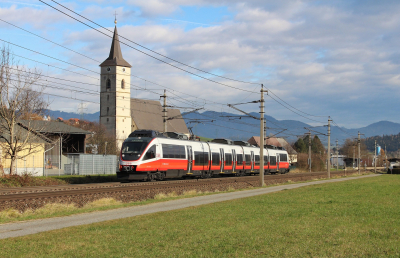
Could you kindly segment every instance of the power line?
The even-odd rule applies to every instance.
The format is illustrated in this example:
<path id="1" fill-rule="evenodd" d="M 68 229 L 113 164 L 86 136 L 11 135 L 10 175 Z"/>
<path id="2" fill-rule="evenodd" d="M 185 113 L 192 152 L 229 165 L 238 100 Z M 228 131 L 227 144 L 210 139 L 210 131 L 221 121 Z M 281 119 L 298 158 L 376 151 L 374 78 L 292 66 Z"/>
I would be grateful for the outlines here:
<path id="1" fill-rule="evenodd" d="M 59 46 L 85 57 L 97 62 L 101 62 L 82 54 L 78 52 L 63 46 L 62 45 L 31 32 L 13 24 L 6 21 L 0 19 L 2 21 L 21 30 L 22 30 L 52 43 Z M 296 110 L 309 116 L 320 117 L 324 116 L 316 116 L 302 111 L 294 107 L 282 99 L 274 93 L 269 89 L 268 89 L 271 93 L 281 101 L 292 108 Z M 60 4 L 52 0 L 54 2 L 62 6 L 70 11 L 91 22 L 101 27 L 102 28 L 112 32 L 112 31 L 92 21 Z M 158 54 L 160 54 L 147 48 L 122 36 L 121 37 L 148 50 Z M 289 110 L 307 119 L 307 118 L 301 115 L 282 104 L 277 100 L 271 97 L 273 99 L 278 103 Z M 28 49 L 12 43 L 8 42 L 8 43 L 42 55 L 44 54 Z M 242 82 L 237 80 L 224 77 L 209 73 L 210 74 L 223 78 L 235 81 Z M 208 73 L 208 72 L 189 66 L 187 66 L 203 72 Z M 45 55 L 46 56 L 57 60 L 62 62 L 66 61 L 61 60 Z M 132 75 L 133 76 L 143 80 L 148 81 L 148 80 Z M 180 62 L 170 58 L 163 56 L 165 57 L 173 61 Z M 78 66 L 79 68 L 89 70 L 88 69 Z M 170 88 L 164 86 L 157 84 L 160 86 L 166 88 Z M 255 93 L 254 90 L 249 94 Z M 92 28 L 92 27 L 84 23 L 84 24 Z M 223 105 L 222 103 L 215 103 Z M 186 64 L 180 63 L 186 66 Z M 249 83 L 248 81 L 243 83 Z M 256 84 L 255 82 L 250 84 Z M 67 15 L 72 18 L 74 17 Z M 66 62 L 71 65 L 73 64 Z M 210 100 L 202 99 L 208 101 Z M 98 31 L 97 29 L 93 28 L 94 29 Z M 122 42 L 121 43 L 128 45 Z M 90 69 L 89 71 L 93 72 Z M 309 120 L 316 121 L 311 119 Z M 53 8 L 57 10 L 59 9 Z M 164 56 L 162 54 L 159 55 Z M 157 83 L 151 82 L 155 84 Z M 53 6 L 48 5 L 51 7 Z M 185 94 L 188 95 L 190 94 Z M 194 97 L 196 96 L 191 96 Z"/>
<path id="2" fill-rule="evenodd" d="M 65 63 L 69 65 L 71 65 L 79 68 L 85 70 L 98 74 L 97 72 L 93 71 L 83 67 L 67 62 L 57 58 L 53 57 L 50 56 L 39 52 L 31 49 L 27 48 L 21 46 L 10 42 L 2 39 L 0 39 L 2 41 L 7 43 L 18 47 L 35 53 L 52 59 Z"/>
<path id="3" fill-rule="evenodd" d="M 22 28 L 18 26 L 4 20 L 0 18 L 0 22 L 1 21 L 17 28 L 33 35 L 50 42 L 58 46 L 73 52 L 77 54 L 85 57 L 94 61 L 99 62 L 101 62 L 90 57 L 73 50 L 55 42 L 45 38 L 41 36 L 29 31 Z"/>
<path id="4" fill-rule="evenodd" d="M 247 92 L 253 92 L 248 90 L 239 88 L 237 87 L 222 83 L 208 78 L 189 71 L 167 62 L 142 51 L 125 43 L 118 40 L 121 43 L 139 52 L 157 60 L 161 62 L 171 66 L 175 68 L 195 76 L 209 81 L 223 86 L 242 91 Z M 91 26 L 75 18 L 56 8 L 55 7 L 48 4 L 41 0 L 38 0 L 41 2 L 58 11 L 79 22 L 91 28 L 108 37 L 112 38 L 111 36 L 106 34 Z"/>
<path id="5" fill-rule="evenodd" d="M 208 74 L 225 79 L 238 82 L 249 84 L 254 84 L 258 85 L 261 83 L 248 82 L 230 78 L 211 73 L 195 67 L 186 64 L 164 55 L 148 48 L 144 46 L 125 37 L 118 35 L 122 38 L 134 44 L 151 52 L 161 56 L 167 59 L 175 62 L 198 71 Z M 93 21 L 87 18 L 59 3 L 57 1 L 51 0 L 53 2 L 59 5 L 73 13 L 96 25 L 112 33 L 112 31 Z"/>
<path id="6" fill-rule="evenodd" d="M 300 116 L 306 119 L 316 122 L 321 123 L 325 123 L 314 119 L 309 118 L 291 109 L 287 107 L 275 99 L 275 98 L 268 94 L 268 96 L 274 100 L 279 104 L 287 109 Z"/>

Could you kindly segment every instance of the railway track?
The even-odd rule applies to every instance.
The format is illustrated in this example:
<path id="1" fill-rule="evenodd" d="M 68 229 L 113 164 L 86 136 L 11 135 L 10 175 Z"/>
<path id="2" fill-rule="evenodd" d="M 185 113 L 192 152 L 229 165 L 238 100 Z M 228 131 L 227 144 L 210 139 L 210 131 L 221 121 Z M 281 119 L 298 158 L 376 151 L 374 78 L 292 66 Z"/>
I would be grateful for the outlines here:
<path id="1" fill-rule="evenodd" d="M 245 180 L 248 178 L 257 178 L 258 181 L 258 176 L 236 177 L 222 177 L 206 179 L 194 179 L 174 180 L 170 180 L 150 182 L 143 182 L 121 183 L 117 182 L 103 183 L 81 184 L 77 184 L 50 186 L 40 186 L 22 187 L 4 188 L 0 188 L 0 196 L 3 195 L 27 194 L 31 193 L 54 192 L 76 191 L 81 190 L 88 189 L 86 190 L 95 189 L 109 189 L 118 188 L 135 187 L 145 185 L 160 185 L 177 184 L 197 182 L 199 181 L 206 182 L 210 181 L 233 180 Z M 271 175 L 265 176 L 265 181 L 268 181 L 270 179 L 282 178 L 299 177 L 310 175 L 321 175 L 325 172 L 314 172 L 312 173 L 291 174 L 277 175 Z"/>
<path id="2" fill-rule="evenodd" d="M 259 176 L 247 176 L 245 177 L 226 177 L 206 179 L 173 180 L 150 182 L 120 183 L 107 183 L 38 187 L 4 188 L 0 189 L 0 211 L 9 208 L 15 208 L 19 210 L 31 209 L 35 209 L 49 203 L 59 202 L 64 203 L 74 203 L 80 206 L 97 199 L 106 198 L 114 198 L 126 202 L 143 200 L 153 198 L 156 194 L 174 192 L 181 194 L 186 191 L 192 190 L 203 191 L 224 191 L 231 188 L 236 189 L 254 187 L 259 186 Z M 267 185 L 292 181 L 302 181 L 326 177 L 326 172 L 316 172 L 312 173 L 290 174 L 278 175 L 269 175 L 264 178 Z M 332 176 L 344 174 L 342 172 L 331 172 Z M 354 173 L 354 171 L 348 171 L 347 174 Z"/>

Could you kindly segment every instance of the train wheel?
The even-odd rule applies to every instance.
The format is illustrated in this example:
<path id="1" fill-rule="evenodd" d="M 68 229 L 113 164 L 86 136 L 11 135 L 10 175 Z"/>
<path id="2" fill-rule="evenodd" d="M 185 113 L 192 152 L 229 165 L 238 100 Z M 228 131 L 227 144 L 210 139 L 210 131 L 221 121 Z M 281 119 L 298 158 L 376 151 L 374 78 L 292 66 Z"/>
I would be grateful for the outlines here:
<path id="1" fill-rule="evenodd" d="M 152 174 L 148 174 L 147 181 L 151 181 L 149 182 L 155 181 L 156 176 L 154 175 L 156 174 L 154 174 L 150 173 Z"/>
<path id="2" fill-rule="evenodd" d="M 162 181 L 165 179 L 165 174 L 162 172 L 158 172 L 157 175 L 157 180 Z"/>

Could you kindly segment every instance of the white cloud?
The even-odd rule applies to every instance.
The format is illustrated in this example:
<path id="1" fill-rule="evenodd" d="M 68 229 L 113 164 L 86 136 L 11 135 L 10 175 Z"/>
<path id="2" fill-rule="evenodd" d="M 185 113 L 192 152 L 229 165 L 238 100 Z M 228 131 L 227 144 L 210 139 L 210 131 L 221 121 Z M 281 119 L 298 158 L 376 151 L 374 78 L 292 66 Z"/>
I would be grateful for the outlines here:
<path id="1" fill-rule="evenodd" d="M 134 23 L 118 26 L 119 34 L 165 55 L 190 65 L 236 79 L 261 83 L 295 106 L 307 112 L 328 115 L 335 113 L 345 114 L 350 107 L 354 112 L 365 112 L 365 102 L 373 101 L 374 96 L 381 96 L 389 91 L 393 100 L 400 98 L 400 92 L 395 88 L 399 86 L 400 53 L 398 49 L 400 22 L 400 2 L 382 3 L 387 8 L 374 4 L 353 4 L 346 1 L 328 2 L 302 1 L 221 1 L 193 0 L 194 1 L 130 0 L 113 5 L 104 3 L 95 6 L 95 1 L 89 1 L 91 5 L 82 9 L 82 13 L 89 18 L 104 17 L 116 9 L 119 14 L 138 9 L 140 17 L 152 17 L 140 24 Z M 200 79 L 178 70 L 122 45 L 124 58 L 132 65 L 132 73 L 170 88 L 221 103 L 234 103 L 247 97 L 248 93 L 235 90 Z M 183 11 L 182 6 L 227 6 L 233 13 L 233 17 L 208 27 L 198 27 L 187 31 L 184 26 L 156 24 L 157 17 L 175 19 L 175 14 Z M 49 32 L 48 26 L 57 27 L 74 22 L 49 9 L 18 8 L 11 7 L 0 9 L 0 16 L 6 20 L 19 24 L 30 23 L 36 28 Z M 102 62 L 108 56 L 111 39 L 89 29 L 83 31 L 61 28 L 64 44 L 74 46 L 80 51 Z M 170 60 L 157 56 L 167 62 L 209 78 L 240 88 L 253 90 L 255 86 L 213 77 L 175 63 Z M 99 70 L 96 63 L 65 51 L 61 59 L 74 61 L 90 69 Z M 281 106 L 276 106 L 273 113 L 276 118 L 301 119 Z M 158 98 L 157 94 L 134 91 L 137 96 L 149 98 Z M 183 95 L 181 96 L 203 106 L 204 102 Z M 250 99 L 259 97 L 257 87 L 256 94 L 250 94 Z M 137 85 L 144 86 L 144 81 L 134 80 Z M 375 111 L 369 116 L 361 119 L 371 120 Z M 254 107 L 250 107 L 248 111 L 254 111 Z M 48 24 L 49 19 L 55 23 Z"/>

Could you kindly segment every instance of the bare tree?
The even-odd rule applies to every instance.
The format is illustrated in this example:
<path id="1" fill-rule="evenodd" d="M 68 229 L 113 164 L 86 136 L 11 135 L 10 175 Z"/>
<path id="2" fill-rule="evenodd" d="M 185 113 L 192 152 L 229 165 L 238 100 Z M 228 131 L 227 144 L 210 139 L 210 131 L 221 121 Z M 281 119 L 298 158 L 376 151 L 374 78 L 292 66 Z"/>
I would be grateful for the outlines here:
<path id="1" fill-rule="evenodd" d="M 15 61 L 9 47 L 3 46 L 0 50 L 0 141 L 3 156 L 11 160 L 10 169 L 10 174 L 14 174 L 16 161 L 33 153 L 41 151 L 41 141 L 35 132 L 39 128 L 32 128 L 31 123 L 33 120 L 43 116 L 49 105 L 43 98 L 43 88 L 36 87 L 35 84 L 41 77 L 41 73 L 36 69 L 29 69 Z"/>

